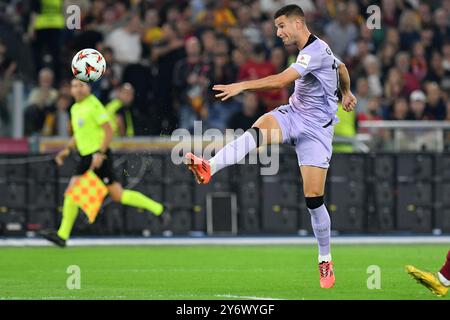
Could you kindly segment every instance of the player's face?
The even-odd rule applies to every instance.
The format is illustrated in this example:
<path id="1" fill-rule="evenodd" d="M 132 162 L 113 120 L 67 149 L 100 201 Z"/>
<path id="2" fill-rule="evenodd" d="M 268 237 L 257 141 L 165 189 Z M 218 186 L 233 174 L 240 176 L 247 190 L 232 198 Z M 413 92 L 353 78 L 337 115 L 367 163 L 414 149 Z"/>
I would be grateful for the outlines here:
<path id="1" fill-rule="evenodd" d="M 75 100 L 79 101 L 83 99 L 90 94 L 90 86 L 86 83 L 76 79 L 71 80 L 71 93 Z"/>
<path id="2" fill-rule="evenodd" d="M 298 19 L 294 18 L 289 18 L 284 15 L 275 19 L 275 25 L 277 29 L 277 36 L 281 38 L 285 46 L 286 45 L 292 45 L 296 44 L 297 40 L 296 36 L 298 35 L 299 31 L 299 23 Z"/>

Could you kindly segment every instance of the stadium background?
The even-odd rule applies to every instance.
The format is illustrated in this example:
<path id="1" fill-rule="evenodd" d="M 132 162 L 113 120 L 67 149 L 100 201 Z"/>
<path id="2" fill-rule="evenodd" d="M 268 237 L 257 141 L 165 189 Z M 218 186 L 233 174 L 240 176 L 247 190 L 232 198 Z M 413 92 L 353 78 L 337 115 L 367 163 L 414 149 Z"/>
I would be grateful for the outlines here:
<path id="1" fill-rule="evenodd" d="M 450 52 L 449 31 L 450 1 L 307 1 L 270 0 L 252 1 L 201 0 L 183 1 L 107 1 L 14 0 L 0 2 L 0 247 L 0 279 L 0 298 L 15 299 L 254 299 L 260 297 L 291 299 L 425 299 L 432 297 L 400 273 L 407 262 L 436 270 L 447 248 L 450 229 L 450 145 L 449 124 Z M 240 165 L 222 170 L 208 187 L 196 185 L 187 169 L 170 162 L 170 135 L 176 127 L 192 130 L 193 120 L 202 120 L 203 129 L 247 129 L 259 115 L 286 101 L 292 88 L 266 93 L 247 93 L 225 104 L 212 99 L 211 85 L 265 76 L 285 69 L 297 56 L 296 48 L 285 48 L 275 36 L 272 13 L 291 1 L 303 7 L 311 31 L 328 42 L 336 55 L 347 64 L 358 103 L 355 113 L 343 114 L 335 133 L 336 145 L 326 188 L 326 202 L 331 215 L 333 235 L 341 235 L 333 238 L 333 256 L 337 264 L 338 285 L 331 294 L 318 288 L 315 268 L 316 247 L 303 197 L 295 154 L 289 146 L 280 148 L 280 172 L 274 176 L 260 176 L 261 164 Z M 114 116 L 116 168 L 123 183 L 164 202 L 170 210 L 160 219 L 107 201 L 95 224 L 89 225 L 84 214 L 79 214 L 68 251 L 33 247 L 47 244 L 35 236 L 39 229 L 59 226 L 63 193 L 76 160 L 73 156 L 59 169 L 51 159 L 70 136 L 69 111 L 72 100 L 69 94 L 70 62 L 75 52 L 88 47 L 99 49 L 107 60 L 107 75 L 91 87 L 105 105 L 124 105 Z M 207 234 L 207 194 L 226 192 L 237 195 L 238 234 L 245 237 L 196 237 Z M 66 267 L 74 263 L 83 267 L 82 291 L 66 290 Z M 378 265 L 383 272 L 383 290 L 367 290 L 367 266 Z M 81 30 L 66 28 L 65 6 L 74 4 L 81 8 Z M 370 30 L 366 26 L 366 8 L 374 3 L 381 8 L 381 29 Z M 46 4 L 58 12 L 33 25 Z M 213 211 L 216 217 L 229 216 L 229 210 L 219 202 Z M 122 88 L 124 83 L 132 84 L 133 91 Z M 114 245 L 144 245 L 131 248 Z M 225 246 L 198 246 L 211 243 Z"/>

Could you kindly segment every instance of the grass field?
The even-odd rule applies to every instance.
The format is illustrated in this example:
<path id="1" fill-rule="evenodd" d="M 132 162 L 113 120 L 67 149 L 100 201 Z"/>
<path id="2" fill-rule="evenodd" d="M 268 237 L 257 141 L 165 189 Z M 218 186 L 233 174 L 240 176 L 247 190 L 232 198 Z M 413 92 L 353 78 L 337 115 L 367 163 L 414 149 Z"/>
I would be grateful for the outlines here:
<path id="1" fill-rule="evenodd" d="M 317 264 L 317 246 L 304 245 L 299 246 L 188 246 L 71 247 L 64 249 L 49 247 L 0 248 L 0 299 L 175 299 L 179 300 L 272 298 L 280 299 L 449 299 L 435 297 L 427 290 L 411 279 L 404 271 L 404 264 L 412 264 L 435 272 L 442 266 L 449 245 L 335 245 L 332 250 L 335 264 L 336 285 L 332 290 L 326 290 L 319 287 Z M 81 290 L 70 290 L 65 287 L 69 275 L 66 271 L 69 265 L 79 265 L 81 272 Z M 367 289 L 368 276 L 367 269 L 372 264 L 381 268 L 381 289 Z"/>

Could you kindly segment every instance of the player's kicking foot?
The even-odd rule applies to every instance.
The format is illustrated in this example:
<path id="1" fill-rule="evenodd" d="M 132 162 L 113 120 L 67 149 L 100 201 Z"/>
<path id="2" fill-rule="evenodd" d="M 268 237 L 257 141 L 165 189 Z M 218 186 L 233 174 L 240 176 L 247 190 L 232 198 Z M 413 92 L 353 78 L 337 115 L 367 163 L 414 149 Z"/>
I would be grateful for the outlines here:
<path id="1" fill-rule="evenodd" d="M 331 288 L 334 286 L 335 282 L 335 278 L 333 268 L 333 262 L 331 261 L 329 262 L 323 262 L 319 263 L 320 282 L 320 286 L 323 288 Z"/>
<path id="2" fill-rule="evenodd" d="M 191 170 L 194 174 L 196 179 L 199 184 L 208 184 L 211 178 L 211 169 L 210 165 L 208 161 L 200 157 L 198 157 L 191 153 L 187 153 L 185 156 L 185 160 L 189 170 Z"/>
<path id="3" fill-rule="evenodd" d="M 59 237 L 56 231 L 48 229 L 49 230 L 43 230 L 39 232 L 39 236 L 40 235 L 51 242 L 60 247 L 64 248 L 66 245 L 66 240 L 63 239 Z"/>
<path id="4" fill-rule="evenodd" d="M 420 270 L 415 267 L 411 265 L 405 266 L 406 272 L 412 276 L 416 281 L 424 286 L 430 290 L 434 294 L 441 297 L 445 296 L 448 292 L 449 288 L 443 285 L 439 280 L 436 275 L 430 272 Z"/>

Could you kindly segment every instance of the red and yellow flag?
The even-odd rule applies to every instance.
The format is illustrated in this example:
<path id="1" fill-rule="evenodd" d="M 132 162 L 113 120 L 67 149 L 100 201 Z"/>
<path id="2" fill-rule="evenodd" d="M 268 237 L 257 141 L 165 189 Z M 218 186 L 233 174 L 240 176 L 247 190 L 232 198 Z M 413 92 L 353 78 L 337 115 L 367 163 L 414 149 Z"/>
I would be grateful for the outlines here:
<path id="1" fill-rule="evenodd" d="M 98 213 L 105 197 L 108 191 L 105 185 L 92 170 L 88 170 L 87 172 L 83 174 L 77 182 L 66 191 L 66 195 L 67 195 L 85 212 L 88 217 L 90 223 L 92 224 L 95 220 Z"/>

